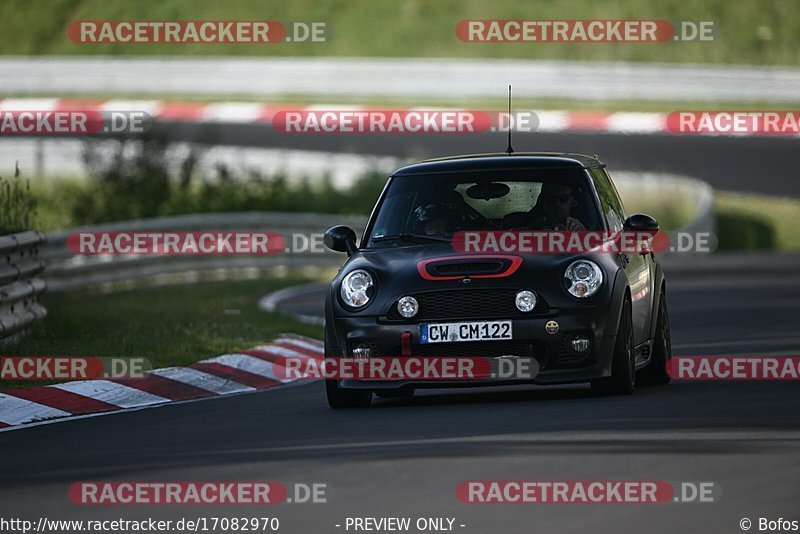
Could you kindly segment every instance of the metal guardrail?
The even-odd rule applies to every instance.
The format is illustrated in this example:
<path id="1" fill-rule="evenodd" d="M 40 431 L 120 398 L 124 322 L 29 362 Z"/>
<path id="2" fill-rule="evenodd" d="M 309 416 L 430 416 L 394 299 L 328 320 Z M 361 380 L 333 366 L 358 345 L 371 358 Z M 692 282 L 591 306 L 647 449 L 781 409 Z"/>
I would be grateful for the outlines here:
<path id="1" fill-rule="evenodd" d="M 328 214 L 268 212 L 198 214 L 144 219 L 70 229 L 47 234 L 47 242 L 40 254 L 48 264 L 47 275 L 48 291 L 56 292 L 84 287 L 119 284 L 133 281 L 178 282 L 259 276 L 260 271 L 273 273 L 282 269 L 305 270 L 336 268 L 342 263 L 342 255 L 325 249 L 322 253 L 308 251 L 262 255 L 75 255 L 67 248 L 67 239 L 70 234 L 81 231 L 104 232 L 124 232 L 170 231 L 181 232 L 204 231 L 248 231 L 277 232 L 291 239 L 292 234 L 323 234 L 331 225 L 346 224 L 358 230 L 364 227 L 366 218 Z"/>
<path id="2" fill-rule="evenodd" d="M 554 98 L 583 100 L 756 101 L 767 95 L 772 102 L 795 102 L 800 88 L 800 71 L 797 67 L 668 64 L 660 63 L 577 61 L 537 61 L 512 59 L 280 57 L 170 57 L 148 58 L 143 57 L 29 56 L 22 57 L 0 56 L 0 93 L 30 95 L 42 92 L 89 95 L 128 94 L 196 94 L 220 97 L 246 95 L 264 99 L 287 95 L 302 95 L 307 98 L 356 97 L 439 97 L 446 94 L 462 98 L 486 98 L 502 96 L 503 86 L 513 84 L 516 98 Z"/>
<path id="3" fill-rule="evenodd" d="M 34 231 L 26 231 L 14 234 L 0 236 L 0 342 L 7 342 L 14 339 L 24 330 L 47 315 L 46 308 L 39 303 L 39 297 L 48 287 L 42 276 L 46 262 L 39 257 L 39 250 L 45 239 L 41 233 Z"/>

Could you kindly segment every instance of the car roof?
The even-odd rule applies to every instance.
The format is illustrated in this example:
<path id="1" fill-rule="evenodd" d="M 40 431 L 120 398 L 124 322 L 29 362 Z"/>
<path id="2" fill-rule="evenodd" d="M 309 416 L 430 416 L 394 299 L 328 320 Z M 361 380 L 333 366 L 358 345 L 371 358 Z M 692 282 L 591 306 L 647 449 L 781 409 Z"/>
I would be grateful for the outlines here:
<path id="1" fill-rule="evenodd" d="M 399 176 L 435 173 L 478 171 L 512 170 L 554 168 L 589 168 L 606 166 L 595 157 L 573 153 L 542 153 L 526 152 L 524 153 L 495 153 L 464 155 L 453 156 L 426 160 L 404 166 L 394 172 L 392 176 Z"/>

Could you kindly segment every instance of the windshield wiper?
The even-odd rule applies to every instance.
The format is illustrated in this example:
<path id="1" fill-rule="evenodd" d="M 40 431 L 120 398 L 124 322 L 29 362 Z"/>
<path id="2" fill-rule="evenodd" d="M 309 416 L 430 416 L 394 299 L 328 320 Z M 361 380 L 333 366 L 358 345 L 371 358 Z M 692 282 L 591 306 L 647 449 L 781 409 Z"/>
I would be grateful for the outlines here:
<path id="1" fill-rule="evenodd" d="M 450 242 L 449 239 L 441 237 L 409 233 L 402 233 L 400 234 L 375 237 L 371 240 L 375 243 L 389 241 L 404 241 L 427 242 Z"/>

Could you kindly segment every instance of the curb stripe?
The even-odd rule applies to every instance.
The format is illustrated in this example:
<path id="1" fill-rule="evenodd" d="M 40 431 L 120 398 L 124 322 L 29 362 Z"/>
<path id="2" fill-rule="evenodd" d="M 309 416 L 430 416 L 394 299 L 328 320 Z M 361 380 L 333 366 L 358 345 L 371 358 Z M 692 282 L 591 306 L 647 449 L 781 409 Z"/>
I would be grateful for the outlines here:
<path id="1" fill-rule="evenodd" d="M 609 122 L 610 114 L 592 113 L 575 113 L 567 115 L 567 130 L 586 131 L 603 131 L 607 130 Z"/>
<path id="2" fill-rule="evenodd" d="M 55 109 L 58 103 L 58 98 L 9 98 L 0 100 L 0 111 L 35 111 L 39 110 L 46 111 Z"/>
<path id="3" fill-rule="evenodd" d="M 278 104 L 268 104 L 250 101 L 185 102 L 177 101 L 109 99 L 102 100 L 65 98 L 0 98 L 0 111 L 79 111 L 92 112 L 115 111 L 145 111 L 157 120 L 184 122 L 239 123 L 271 123 L 276 113 L 280 111 L 325 111 L 373 109 L 362 106 L 345 104 L 311 104 L 290 106 Z M 585 133 L 605 133 L 650 135 L 661 133 L 679 135 L 669 130 L 667 123 L 668 113 L 646 112 L 605 112 L 550 110 L 516 110 L 535 113 L 539 120 L 537 131 L 541 133 L 571 131 Z M 394 108 L 398 113 L 416 110 L 455 110 L 459 108 L 426 107 L 422 108 Z M 751 132 L 737 133 L 699 134 L 695 135 L 750 136 L 759 134 Z M 787 133 L 781 135 L 793 137 L 799 134 Z M 384 106 L 381 110 L 392 109 Z"/>
<path id="4" fill-rule="evenodd" d="M 316 358 L 313 356 L 309 356 L 296 350 L 278 346 L 268 345 L 270 346 L 260 346 L 255 349 L 248 351 L 242 351 L 249 355 L 281 365 L 285 358 L 301 358 L 305 359 Z"/>
<path id="5" fill-rule="evenodd" d="M 251 355 L 240 353 L 222 355 L 211 359 L 198 362 L 202 364 L 209 363 L 219 364 L 243 371 L 269 379 L 274 382 L 279 383 L 287 382 L 293 380 L 287 380 L 281 376 L 286 373 L 276 374 L 274 367 L 282 367 L 271 361 L 255 357 Z"/>
<path id="6" fill-rule="evenodd" d="M 300 381 L 285 376 L 281 363 L 287 358 L 321 360 L 323 345 L 312 338 L 284 334 L 277 341 L 250 349 L 209 358 L 186 367 L 176 367 L 152 370 L 141 377 L 74 381 L 48 386 L 0 392 L 0 429 L 57 418 L 66 420 L 72 416 L 165 404 L 169 402 L 211 397 L 233 393 L 251 392 Z"/>
<path id="7" fill-rule="evenodd" d="M 103 104 L 104 100 L 86 99 L 72 99 L 68 98 L 66 99 L 58 99 L 58 100 L 53 107 L 52 111 L 99 111 L 100 107 Z"/>
<path id="8" fill-rule="evenodd" d="M 99 111 L 103 112 L 120 111 L 142 111 L 153 117 L 157 116 L 162 104 L 160 100 L 130 100 L 114 99 L 103 102 L 99 107 Z"/>
<path id="9" fill-rule="evenodd" d="M 204 111 L 204 120 L 208 122 L 222 122 L 245 123 L 254 122 L 258 120 L 260 116 L 265 114 L 264 105 L 250 102 L 217 102 L 207 105 Z"/>
<path id="10" fill-rule="evenodd" d="M 323 359 L 324 357 L 323 353 L 319 351 L 300 347 L 287 343 L 284 341 L 279 341 L 275 343 L 276 347 L 284 348 L 298 352 L 308 357 L 315 359 Z"/>
<path id="11" fill-rule="evenodd" d="M 257 389 L 262 389 L 282 384 L 278 381 L 233 367 L 217 363 L 197 363 L 190 366 L 193 368 L 211 374 L 215 376 L 231 380 L 244 385 Z"/>
<path id="12" fill-rule="evenodd" d="M 324 348 L 324 342 L 316 339 L 304 336 L 296 335 L 285 334 L 281 334 L 277 339 L 277 341 L 298 342 L 306 345 L 313 349 L 323 352 Z"/>
<path id="13" fill-rule="evenodd" d="M 117 407 L 129 408 L 169 402 L 169 399 L 107 380 L 88 380 L 84 381 L 75 381 L 58 384 L 51 387 L 78 394 L 108 403 Z"/>
<path id="14" fill-rule="evenodd" d="M 66 412 L 68 414 L 81 414 L 108 411 L 119 409 L 119 407 L 105 402 L 50 386 L 39 388 L 6 391 L 6 393 L 13 396 Z"/>
<path id="15" fill-rule="evenodd" d="M 10 426 L 26 422 L 33 420 L 57 417 L 63 417 L 71 415 L 70 413 L 56 409 L 28 400 L 0 393 L 0 423 L 4 426 Z"/>
<path id="16" fill-rule="evenodd" d="M 156 113 L 156 117 L 163 120 L 174 121 L 199 122 L 203 120 L 206 112 L 207 104 L 188 102 L 170 102 L 163 103 Z"/>
<path id="17" fill-rule="evenodd" d="M 324 352 L 324 347 L 322 344 L 312 343 L 301 339 L 289 338 L 279 338 L 277 341 L 283 344 L 287 344 L 313 352 L 318 354 L 321 358 Z"/>
<path id="18" fill-rule="evenodd" d="M 213 396 L 212 392 L 153 374 L 147 373 L 143 378 L 124 378 L 114 379 L 111 381 L 133 388 L 175 401 L 204 397 Z"/>
<path id="19" fill-rule="evenodd" d="M 626 112 L 613 113 L 609 118 L 607 131 L 617 133 L 661 133 L 668 131 L 665 115 L 658 113 Z"/>
<path id="20" fill-rule="evenodd" d="M 189 367 L 181 368 L 175 367 L 153 370 L 152 373 L 161 376 L 180 382 L 206 390 L 219 395 L 247 391 L 254 391 L 254 388 L 244 385 Z"/>
<path id="21" fill-rule="evenodd" d="M 312 357 L 296 352 L 292 355 L 284 354 L 279 354 L 275 351 L 257 350 L 248 350 L 246 351 L 241 351 L 242 354 L 268 363 L 275 367 L 286 367 L 286 363 L 285 360 L 290 359 L 302 360 L 303 361 L 312 359 Z"/>

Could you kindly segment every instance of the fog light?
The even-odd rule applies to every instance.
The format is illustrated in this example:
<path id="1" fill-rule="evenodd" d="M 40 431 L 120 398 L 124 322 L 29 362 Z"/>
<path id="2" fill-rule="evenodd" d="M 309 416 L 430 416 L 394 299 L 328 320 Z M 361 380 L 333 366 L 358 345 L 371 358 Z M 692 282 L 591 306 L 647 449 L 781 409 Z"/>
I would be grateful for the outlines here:
<path id="1" fill-rule="evenodd" d="M 399 300 L 397 305 L 397 309 L 401 316 L 405 318 L 411 318 L 415 316 L 418 312 L 419 306 L 417 300 L 413 297 L 409 296 L 405 296 Z"/>
<path id="2" fill-rule="evenodd" d="M 365 343 L 358 343 L 352 350 L 352 354 L 354 358 L 368 358 L 372 356 L 372 347 Z"/>
<path id="3" fill-rule="evenodd" d="M 520 311 L 524 312 L 528 312 L 534 309 L 536 305 L 537 301 L 536 295 L 532 291 L 526 290 L 521 290 L 516 295 L 515 302 L 516 306 Z"/>
<path id="4" fill-rule="evenodd" d="M 590 345 L 590 341 L 588 337 L 581 335 L 575 335 L 571 340 L 571 349 L 577 353 L 584 353 L 589 349 Z"/>

